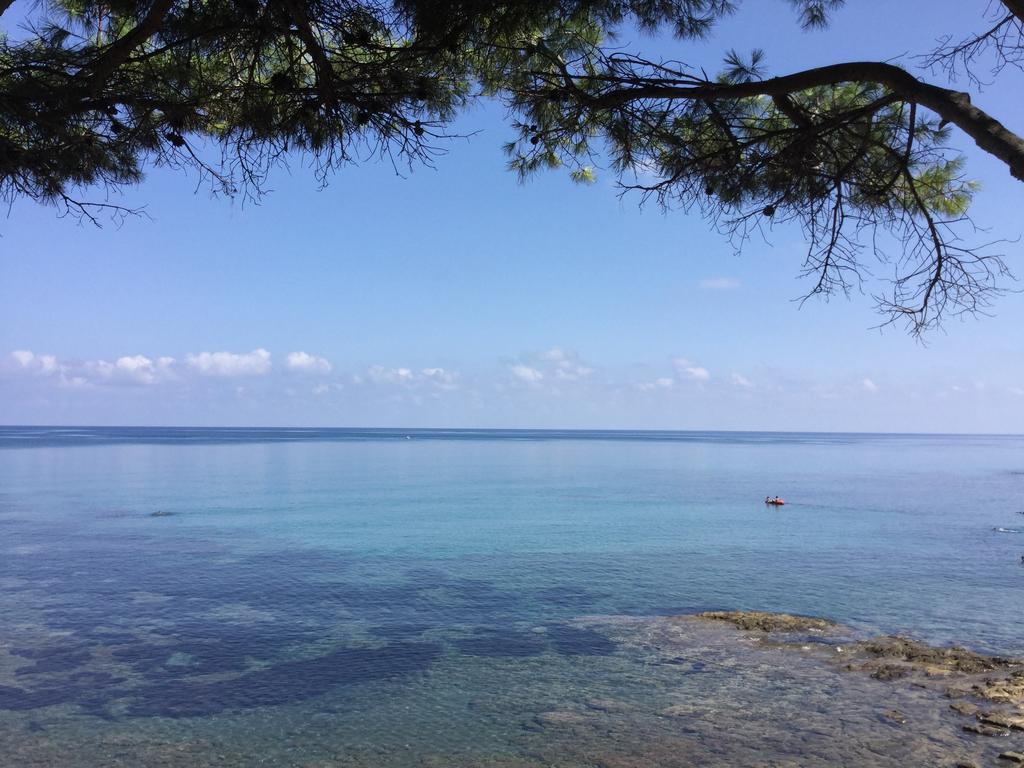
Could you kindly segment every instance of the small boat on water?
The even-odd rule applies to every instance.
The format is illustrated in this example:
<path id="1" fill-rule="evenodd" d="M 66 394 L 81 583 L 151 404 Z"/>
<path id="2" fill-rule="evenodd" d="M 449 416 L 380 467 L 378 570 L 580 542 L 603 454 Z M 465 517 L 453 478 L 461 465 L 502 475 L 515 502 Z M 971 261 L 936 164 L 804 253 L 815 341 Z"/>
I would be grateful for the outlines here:
<path id="1" fill-rule="evenodd" d="M 785 505 L 785 500 L 781 498 L 777 497 L 769 497 L 765 499 L 765 503 L 769 505 L 778 506 Z"/>

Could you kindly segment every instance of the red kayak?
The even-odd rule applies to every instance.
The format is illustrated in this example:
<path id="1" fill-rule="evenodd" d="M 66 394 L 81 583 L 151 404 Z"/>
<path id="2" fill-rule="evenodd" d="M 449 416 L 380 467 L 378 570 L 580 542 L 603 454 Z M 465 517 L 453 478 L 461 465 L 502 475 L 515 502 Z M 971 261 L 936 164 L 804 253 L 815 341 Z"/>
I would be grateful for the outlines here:
<path id="1" fill-rule="evenodd" d="M 785 500 L 778 498 L 774 499 L 769 499 L 764 502 L 769 505 L 781 506 L 785 504 Z"/>

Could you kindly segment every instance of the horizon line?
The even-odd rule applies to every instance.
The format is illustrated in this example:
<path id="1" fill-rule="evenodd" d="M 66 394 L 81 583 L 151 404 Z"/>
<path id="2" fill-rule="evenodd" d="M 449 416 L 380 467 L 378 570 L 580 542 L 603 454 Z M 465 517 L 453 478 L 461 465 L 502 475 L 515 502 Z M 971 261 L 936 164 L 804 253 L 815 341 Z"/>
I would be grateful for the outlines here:
<path id="1" fill-rule="evenodd" d="M 161 424 L 130 424 L 108 425 L 86 424 L 0 424 L 0 429 L 156 429 L 221 430 L 330 430 L 338 431 L 357 430 L 415 432 L 542 432 L 591 433 L 595 432 L 612 433 L 692 434 L 705 433 L 728 434 L 851 435 L 874 436 L 911 436 L 934 437 L 948 436 L 999 437 L 1024 437 L 1024 433 L 1010 432 L 930 432 L 896 431 L 886 432 L 842 430 L 748 429 L 687 428 L 683 429 L 660 428 L 548 427 L 414 427 L 392 426 L 312 426 L 308 425 L 268 426 L 253 425 L 241 426 L 224 425 L 212 426 Z"/>

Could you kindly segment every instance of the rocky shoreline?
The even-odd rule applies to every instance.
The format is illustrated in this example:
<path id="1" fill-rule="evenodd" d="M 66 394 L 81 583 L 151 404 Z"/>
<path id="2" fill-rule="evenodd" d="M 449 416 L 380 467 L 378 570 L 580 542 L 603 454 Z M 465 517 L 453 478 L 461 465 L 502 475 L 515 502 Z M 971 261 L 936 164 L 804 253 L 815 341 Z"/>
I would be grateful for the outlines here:
<path id="1" fill-rule="evenodd" d="M 961 726 L 964 732 L 985 737 L 1005 737 L 1016 731 L 1024 731 L 1024 660 L 983 654 L 961 647 L 935 647 L 900 636 L 881 636 L 829 646 L 833 649 L 832 662 L 841 664 L 845 670 L 868 675 L 875 680 L 899 682 L 935 692 L 938 700 L 952 699 L 947 708 L 969 720 Z M 778 647 L 791 646 L 795 649 L 809 650 L 804 638 L 786 639 L 786 635 L 816 633 L 850 637 L 852 633 L 838 623 L 822 618 L 753 611 L 716 611 L 672 618 L 679 620 L 722 622 L 758 636 L 760 642 Z M 997 756 L 1008 764 L 1024 764 L 1024 752 L 1006 749 Z M 885 714 L 895 723 L 905 722 L 905 717 L 899 711 L 890 711 Z M 972 762 L 958 762 L 956 768 L 969 768 L 978 764 Z"/>
<path id="2" fill-rule="evenodd" d="M 756 766 L 760 768 L 823 768 L 827 766 L 973 768 L 1024 765 L 1024 660 L 991 655 L 960 647 L 935 647 L 911 638 L 888 635 L 874 636 L 825 618 L 755 611 L 717 611 L 664 617 L 595 616 L 578 619 L 579 625 L 606 633 L 645 668 L 645 687 L 612 692 L 616 700 L 581 698 L 572 707 L 540 712 L 523 726 L 548 740 L 540 754 L 585 757 L 581 764 L 612 768 L 723 766 Z M 530 765 L 559 764 L 551 758 Z"/>
<path id="3" fill-rule="evenodd" d="M 433 661 L 429 673 L 397 686 L 373 680 L 360 687 L 356 708 L 341 706 L 329 696 L 292 705 L 231 711 L 214 718 L 113 718 L 100 724 L 93 716 L 54 709 L 7 713 L 0 717 L 0 736 L 10 765 L 71 768 L 116 765 L 204 768 L 252 765 L 273 752 L 278 764 L 304 768 L 759 768 L 917 768 L 992 768 L 1024 764 L 1024 660 L 988 655 L 964 648 L 931 646 L 906 637 L 874 636 L 825 618 L 753 611 L 715 612 L 675 616 L 591 616 L 532 628 L 585 639 L 602 653 L 562 655 L 548 651 L 522 656 L 524 628 L 516 628 L 514 654 L 443 654 Z M 286 754 L 279 752 L 282 732 L 303 746 Z M 417 725 L 409 712 L 434 718 L 429 729 Z M 459 735 L 446 743 L 436 739 L 437 732 Z M 411 710 L 428 702 L 435 709 Z"/>

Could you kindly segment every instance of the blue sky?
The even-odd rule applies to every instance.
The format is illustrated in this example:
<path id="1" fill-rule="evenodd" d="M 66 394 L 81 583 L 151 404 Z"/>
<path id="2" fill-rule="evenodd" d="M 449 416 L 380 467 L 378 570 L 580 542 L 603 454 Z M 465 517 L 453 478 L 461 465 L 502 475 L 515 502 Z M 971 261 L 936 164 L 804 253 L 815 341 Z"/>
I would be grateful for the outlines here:
<path id="1" fill-rule="evenodd" d="M 212 198 L 182 174 L 155 170 L 124 201 L 145 206 L 150 216 L 99 229 L 56 217 L 54 210 L 19 201 L 0 222 L 0 423 L 563 427 L 1024 432 L 1024 295 L 1010 294 L 998 301 L 994 317 L 949 323 L 923 346 L 896 328 L 879 333 L 868 295 L 798 306 L 803 245 L 798 232 L 780 228 L 739 255 L 700 218 L 620 199 L 609 175 L 582 187 L 556 171 L 521 185 L 505 168 L 500 145 L 511 136 L 500 105 L 472 109 L 458 125 L 473 138 L 454 141 L 435 166 L 397 175 L 390 165 L 372 162 L 341 171 L 323 191 L 300 162 L 273 175 L 270 194 L 259 206 Z M 714 69 L 724 49 L 764 46 L 773 73 L 844 59 L 895 58 L 928 50 L 938 35 L 980 28 L 985 2 L 851 0 L 831 32 L 802 34 L 783 2 L 773 3 L 770 41 L 757 35 L 767 16 L 755 2 L 703 45 L 637 37 L 637 46 Z M 1022 235 L 1024 190 L 1000 164 L 966 145 L 970 174 L 984 183 L 973 214 L 994 238 Z M 1024 131 L 1021 73 L 1008 72 L 975 99 L 1018 131 Z M 1001 248 L 1021 275 L 1021 242 Z"/>

